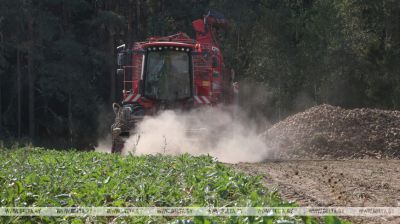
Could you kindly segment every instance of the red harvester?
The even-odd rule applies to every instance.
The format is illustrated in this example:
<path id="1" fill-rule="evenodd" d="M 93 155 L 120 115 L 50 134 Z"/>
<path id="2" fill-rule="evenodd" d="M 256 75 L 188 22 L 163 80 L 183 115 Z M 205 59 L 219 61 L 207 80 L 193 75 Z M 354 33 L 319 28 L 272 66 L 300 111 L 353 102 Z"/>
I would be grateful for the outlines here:
<path id="1" fill-rule="evenodd" d="M 234 82 L 234 71 L 225 67 L 218 40 L 218 33 L 221 28 L 225 28 L 227 24 L 223 16 L 216 12 L 210 11 L 203 18 L 192 22 L 196 35 L 196 39 L 192 39 L 186 33 L 178 33 L 172 36 L 160 37 L 150 37 L 146 41 L 133 43 L 130 48 L 124 45 L 118 46 L 118 66 L 117 75 L 123 77 L 123 96 L 122 105 L 114 103 L 113 108 L 116 115 L 115 121 L 112 126 L 112 152 L 121 152 L 125 141 L 134 131 L 137 124 L 144 116 L 153 115 L 159 111 L 168 109 L 189 110 L 200 107 L 217 105 L 223 103 L 228 104 L 232 103 L 237 93 L 237 86 Z"/>

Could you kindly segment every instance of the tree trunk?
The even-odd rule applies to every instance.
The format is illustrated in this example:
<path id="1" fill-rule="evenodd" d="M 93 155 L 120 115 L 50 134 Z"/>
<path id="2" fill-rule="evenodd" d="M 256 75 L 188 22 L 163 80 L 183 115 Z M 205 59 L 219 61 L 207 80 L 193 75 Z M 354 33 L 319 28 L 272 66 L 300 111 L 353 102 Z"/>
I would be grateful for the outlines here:
<path id="1" fill-rule="evenodd" d="M 21 138 L 21 73 L 20 54 L 20 50 L 17 46 L 16 64 L 17 80 L 17 137 L 20 138 Z"/>
<path id="2" fill-rule="evenodd" d="M 69 147 L 72 147 L 73 143 L 73 129 L 72 112 L 72 101 L 71 90 L 71 86 L 68 95 L 68 132 L 69 136 L 68 141 Z"/>
<path id="3" fill-rule="evenodd" d="M 110 66 L 109 64 L 110 83 L 110 105 L 115 102 L 116 96 L 116 73 L 114 64 L 115 60 L 114 49 L 114 35 L 111 29 L 109 29 L 108 45 L 109 51 L 109 60 Z"/>
<path id="4" fill-rule="evenodd" d="M 3 79 L 2 77 L 3 75 L 1 71 L 0 76 L 0 138 L 2 138 L 3 133 L 2 122 L 3 118 L 2 120 L 2 87 Z M 1 148 L 1 144 L 0 146 Z"/>
<path id="5" fill-rule="evenodd" d="M 140 25 L 141 19 L 140 21 L 141 13 L 141 0 L 137 0 L 136 3 L 136 11 L 135 28 L 135 41 L 138 41 L 140 38 L 141 27 Z"/>
<path id="6" fill-rule="evenodd" d="M 33 22 L 32 18 L 29 22 L 28 29 L 30 41 L 28 49 L 28 55 L 27 59 L 28 67 L 28 108 L 29 116 L 28 114 L 29 133 L 30 141 L 34 143 L 35 133 L 35 117 L 34 113 L 35 107 L 35 75 L 33 69 L 33 45 L 34 41 L 33 30 Z"/>
<path id="7" fill-rule="evenodd" d="M 125 12 L 128 19 L 127 24 L 127 39 L 126 39 L 128 44 L 129 44 L 134 40 L 134 36 L 135 36 L 133 32 L 134 32 L 133 26 L 134 20 L 134 12 L 133 14 L 134 5 L 131 1 L 127 1 L 127 10 Z"/>
<path id="8" fill-rule="evenodd" d="M 162 0 L 160 2 L 160 12 L 162 20 L 165 20 L 166 19 L 165 12 L 165 2 L 166 1 Z M 161 36 L 165 36 L 166 31 L 165 28 L 164 24 L 161 24 L 161 28 L 160 26 L 161 32 Z"/>
<path id="9" fill-rule="evenodd" d="M 281 109 L 282 105 L 281 94 L 281 72 L 278 72 L 278 120 L 281 121 Z"/>
<path id="10" fill-rule="evenodd" d="M 3 130 L 2 125 L 2 86 L 3 80 L 2 75 L 3 77 L 3 71 L 0 71 L 0 137 L 1 139 Z M 3 53 L 2 50 L 3 39 L 3 35 L 1 31 L 0 33 L 0 38 L 1 50 L 0 48 L 1 53 Z M 1 144 L 0 146 L 1 148 Z"/>

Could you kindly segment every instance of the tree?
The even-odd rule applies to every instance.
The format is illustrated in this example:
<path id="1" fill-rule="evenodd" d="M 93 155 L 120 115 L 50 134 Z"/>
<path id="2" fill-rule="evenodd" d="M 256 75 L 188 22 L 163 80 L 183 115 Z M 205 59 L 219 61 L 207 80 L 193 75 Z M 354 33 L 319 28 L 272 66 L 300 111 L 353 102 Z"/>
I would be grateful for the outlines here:
<path id="1" fill-rule="evenodd" d="M 10 139 L 27 137 L 37 145 L 50 145 L 54 147 L 74 147 L 83 148 L 92 147 L 101 128 L 108 127 L 112 117 L 110 103 L 116 101 L 120 94 L 115 82 L 115 48 L 119 44 L 145 40 L 148 36 L 169 35 L 181 31 L 194 35 L 190 22 L 200 17 L 209 9 L 214 9 L 223 13 L 229 21 L 230 26 L 223 36 L 222 48 L 225 64 L 235 70 L 236 78 L 241 83 L 244 106 L 253 114 L 260 113 L 272 120 L 278 120 L 315 104 L 326 103 L 347 107 L 377 107 L 391 109 L 400 109 L 400 40 L 400 4 L 394 0 L 375 1 L 371 0 L 255 0 L 244 1 L 234 0 L 196 0 L 192 1 L 120 0 L 113 1 L 103 0 L 3 0 L 0 9 L 0 135 Z M 106 119 L 98 120 L 104 110 Z"/>

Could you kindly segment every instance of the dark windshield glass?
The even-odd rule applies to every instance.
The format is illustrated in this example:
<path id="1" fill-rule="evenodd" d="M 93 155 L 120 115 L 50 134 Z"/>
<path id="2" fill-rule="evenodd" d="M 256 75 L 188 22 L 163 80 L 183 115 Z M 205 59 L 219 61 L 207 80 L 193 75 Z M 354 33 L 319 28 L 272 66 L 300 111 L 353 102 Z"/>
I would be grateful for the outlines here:
<path id="1" fill-rule="evenodd" d="M 175 100 L 190 97 L 190 87 L 189 58 L 189 54 L 185 52 L 173 51 L 157 51 L 155 52 L 149 52 L 147 60 L 147 70 L 145 80 L 145 95 L 152 98 L 162 100 Z"/>

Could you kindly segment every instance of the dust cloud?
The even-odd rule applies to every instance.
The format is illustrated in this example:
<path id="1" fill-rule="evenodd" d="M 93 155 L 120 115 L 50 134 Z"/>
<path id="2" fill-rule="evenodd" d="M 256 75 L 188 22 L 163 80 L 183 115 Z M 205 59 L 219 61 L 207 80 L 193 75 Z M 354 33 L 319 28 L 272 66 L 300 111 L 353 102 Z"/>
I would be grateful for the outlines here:
<path id="1" fill-rule="evenodd" d="M 171 111 L 167 110 L 162 112 L 156 116 L 147 117 L 139 124 L 135 133 L 126 142 L 123 150 L 123 154 L 127 154 L 132 153 L 136 155 L 153 154 L 163 154 L 176 155 L 184 153 L 188 153 L 194 155 L 208 154 L 216 158 L 220 161 L 229 163 L 248 162 L 258 162 L 267 158 L 271 151 L 262 135 L 256 130 L 265 130 L 266 127 L 260 127 L 264 122 L 253 121 L 240 112 L 238 108 L 216 107 L 210 107 L 187 112 Z"/>
<path id="2" fill-rule="evenodd" d="M 99 140 L 97 144 L 97 147 L 95 147 L 95 151 L 99 152 L 110 153 L 111 153 L 112 142 L 111 135 L 106 135 L 108 136 L 103 139 Z"/>

